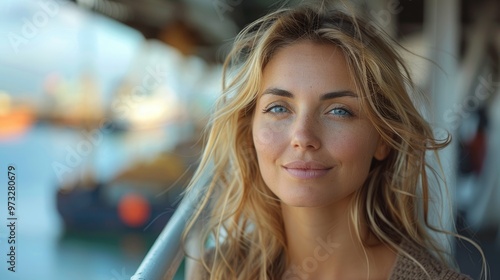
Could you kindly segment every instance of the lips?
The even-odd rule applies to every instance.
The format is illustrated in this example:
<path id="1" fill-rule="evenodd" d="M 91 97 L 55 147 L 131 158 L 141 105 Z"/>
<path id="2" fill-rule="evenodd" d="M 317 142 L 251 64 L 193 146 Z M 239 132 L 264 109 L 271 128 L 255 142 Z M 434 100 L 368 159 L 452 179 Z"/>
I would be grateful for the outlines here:
<path id="1" fill-rule="evenodd" d="M 294 161 L 283 165 L 283 168 L 293 177 L 300 179 L 312 179 L 321 177 L 327 174 L 333 167 L 325 165 L 319 162 L 313 161 Z"/>

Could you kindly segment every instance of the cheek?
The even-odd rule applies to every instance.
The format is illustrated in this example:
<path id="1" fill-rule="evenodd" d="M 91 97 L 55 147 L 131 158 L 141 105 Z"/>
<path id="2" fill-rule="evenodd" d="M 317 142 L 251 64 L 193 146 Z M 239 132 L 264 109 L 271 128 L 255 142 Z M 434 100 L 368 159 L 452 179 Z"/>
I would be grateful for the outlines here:
<path id="1" fill-rule="evenodd" d="M 329 135 L 329 139 L 337 139 L 334 141 L 329 141 L 328 150 L 342 163 L 347 165 L 356 166 L 357 168 L 366 169 L 363 171 L 368 171 L 372 161 L 375 152 L 377 140 L 376 134 L 370 133 L 366 133 L 371 130 L 368 128 L 360 128 L 352 130 L 345 130 L 341 133 L 337 133 L 337 135 Z"/>
<path id="2" fill-rule="evenodd" d="M 271 123 L 259 122 L 255 122 L 252 129 L 253 133 L 253 140 L 255 147 L 259 164 L 261 171 L 267 171 L 267 168 L 263 168 L 264 166 L 268 166 L 276 161 L 279 157 L 281 152 L 286 146 L 287 140 L 286 130 L 283 125 L 276 124 L 276 122 Z"/>
<path id="3" fill-rule="evenodd" d="M 258 145 L 264 148 L 278 144 L 283 142 L 286 138 L 286 132 L 285 125 L 280 122 L 269 122 L 269 123 L 261 121 L 256 121 L 253 126 L 253 140 L 256 146 Z"/>

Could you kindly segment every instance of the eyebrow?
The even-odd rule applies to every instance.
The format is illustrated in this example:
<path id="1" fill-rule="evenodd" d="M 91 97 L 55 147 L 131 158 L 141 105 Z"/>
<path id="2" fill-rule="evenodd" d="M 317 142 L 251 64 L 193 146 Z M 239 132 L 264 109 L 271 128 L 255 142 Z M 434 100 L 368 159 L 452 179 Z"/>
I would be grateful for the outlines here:
<path id="1" fill-rule="evenodd" d="M 337 98 L 344 97 L 346 97 L 344 96 L 357 98 L 358 96 L 353 92 L 349 90 L 338 90 L 340 91 L 335 91 L 326 93 L 321 96 L 320 99 L 322 101 Z M 275 88 L 267 88 L 263 93 L 263 95 L 269 94 L 274 95 L 290 98 L 294 98 L 294 94 L 289 91 L 283 89 Z"/>

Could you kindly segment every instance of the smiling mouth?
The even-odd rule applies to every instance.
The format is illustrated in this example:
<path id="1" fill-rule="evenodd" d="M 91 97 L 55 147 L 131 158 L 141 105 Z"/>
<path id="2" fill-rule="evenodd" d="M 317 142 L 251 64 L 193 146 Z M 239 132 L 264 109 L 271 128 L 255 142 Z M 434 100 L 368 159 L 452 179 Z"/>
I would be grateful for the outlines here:
<path id="1" fill-rule="evenodd" d="M 313 179 L 321 177 L 327 174 L 333 167 L 329 167 L 317 162 L 310 162 L 296 161 L 283 165 L 283 167 L 287 173 L 294 177 L 298 179 Z"/>
<path id="2" fill-rule="evenodd" d="M 291 175 L 296 178 L 301 179 L 312 179 L 321 177 L 325 175 L 329 172 L 331 168 L 327 169 L 306 169 L 288 168 L 284 167 L 285 170 Z"/>

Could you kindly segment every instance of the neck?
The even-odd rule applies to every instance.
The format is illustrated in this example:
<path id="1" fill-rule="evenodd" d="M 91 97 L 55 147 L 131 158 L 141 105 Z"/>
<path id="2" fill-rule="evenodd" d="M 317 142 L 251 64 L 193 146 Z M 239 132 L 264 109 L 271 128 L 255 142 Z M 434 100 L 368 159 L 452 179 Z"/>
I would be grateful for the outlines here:
<path id="1" fill-rule="evenodd" d="M 387 265 L 390 272 L 393 262 L 378 268 L 371 267 L 377 262 L 373 256 L 373 249 L 379 247 L 380 242 L 374 241 L 365 226 L 364 221 L 360 221 L 361 228 L 356 230 L 349 217 L 348 208 L 349 201 L 344 201 L 329 206 L 312 208 L 308 207 L 292 207 L 282 204 L 282 210 L 288 249 L 288 266 L 283 279 L 328 279 L 332 279 L 334 275 L 340 279 L 377 279 L 367 275 L 387 273 Z M 364 246 L 361 240 L 369 240 L 375 245 L 368 247 Z M 355 233 L 359 231 L 359 236 Z"/>

